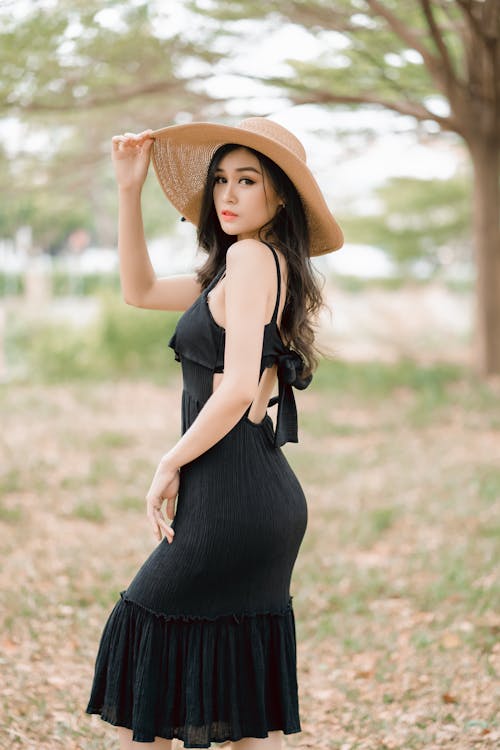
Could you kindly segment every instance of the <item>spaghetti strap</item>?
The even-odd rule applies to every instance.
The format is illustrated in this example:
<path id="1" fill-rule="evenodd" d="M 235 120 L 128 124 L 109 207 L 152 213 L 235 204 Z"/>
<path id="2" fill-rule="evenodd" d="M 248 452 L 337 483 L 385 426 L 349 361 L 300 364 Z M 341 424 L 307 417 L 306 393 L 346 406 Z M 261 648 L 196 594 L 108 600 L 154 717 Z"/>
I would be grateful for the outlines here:
<path id="1" fill-rule="evenodd" d="M 268 246 L 271 250 L 273 254 L 275 260 L 277 272 L 277 294 L 276 301 L 272 317 L 270 322 L 276 321 L 278 312 L 281 292 L 281 277 L 280 266 L 277 254 L 273 246 L 270 244 L 264 241 L 264 244 Z"/>
<path id="2" fill-rule="evenodd" d="M 226 265 L 224 262 L 224 264 L 219 270 L 217 273 L 205 288 L 204 292 L 205 292 L 206 295 L 217 283 L 225 274 L 226 270 Z"/>

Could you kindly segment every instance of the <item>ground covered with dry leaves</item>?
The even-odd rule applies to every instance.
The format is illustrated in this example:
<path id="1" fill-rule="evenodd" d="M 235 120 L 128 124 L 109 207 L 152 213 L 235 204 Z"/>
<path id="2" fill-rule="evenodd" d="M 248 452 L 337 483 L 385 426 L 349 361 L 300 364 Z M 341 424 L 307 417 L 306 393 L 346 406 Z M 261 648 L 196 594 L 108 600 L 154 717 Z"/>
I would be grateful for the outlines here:
<path id="1" fill-rule="evenodd" d="M 427 748 L 493 748 L 499 746 L 500 602 L 498 577 L 500 472 L 500 386 L 484 386 L 458 377 L 434 390 L 416 374 L 410 385 L 369 388 L 345 386 L 329 388 L 327 377 L 297 396 L 300 413 L 300 443 L 284 449 L 306 492 L 309 508 L 308 528 L 291 581 L 298 637 L 299 694 L 303 732 L 284 739 L 284 747 L 347 750 L 386 750 Z M 144 513 L 144 497 L 161 453 L 172 445 L 180 431 L 180 381 L 175 377 L 167 384 L 124 382 L 2 386 L 0 400 L 2 424 L 0 489 L 2 713 L 0 731 L 0 748 L 105 750 L 118 747 L 114 729 L 97 718 L 84 715 L 98 641 L 105 620 L 118 595 L 156 544 Z"/>

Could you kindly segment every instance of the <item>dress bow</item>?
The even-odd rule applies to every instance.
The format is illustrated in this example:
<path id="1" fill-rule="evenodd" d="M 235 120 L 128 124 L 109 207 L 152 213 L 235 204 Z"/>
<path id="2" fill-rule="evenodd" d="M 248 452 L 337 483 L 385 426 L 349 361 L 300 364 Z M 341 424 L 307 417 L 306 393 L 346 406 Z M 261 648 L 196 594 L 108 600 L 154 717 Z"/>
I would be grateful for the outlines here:
<path id="1" fill-rule="evenodd" d="M 303 379 L 302 375 L 304 362 L 298 353 L 290 349 L 277 357 L 279 392 L 277 397 L 273 397 L 269 402 L 269 406 L 278 403 L 278 408 L 274 441 L 275 447 L 280 447 L 287 442 L 298 442 L 298 425 L 296 404 L 292 386 L 300 390 L 305 389 L 312 380 L 312 374 Z"/>

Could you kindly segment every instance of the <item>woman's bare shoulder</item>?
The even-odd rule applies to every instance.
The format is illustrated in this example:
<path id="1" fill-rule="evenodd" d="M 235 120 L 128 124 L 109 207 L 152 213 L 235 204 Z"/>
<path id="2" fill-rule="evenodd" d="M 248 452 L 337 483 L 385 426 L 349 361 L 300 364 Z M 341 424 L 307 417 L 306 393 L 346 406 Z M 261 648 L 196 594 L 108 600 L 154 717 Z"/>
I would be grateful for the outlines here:
<path id="1" fill-rule="evenodd" d="M 275 266 L 272 260 L 272 252 L 267 244 L 257 239 L 243 239 L 235 242 L 228 248 L 226 255 L 226 263 L 229 271 L 233 267 L 239 267 L 249 272 L 258 270 L 265 273 L 266 267 L 271 269 Z"/>

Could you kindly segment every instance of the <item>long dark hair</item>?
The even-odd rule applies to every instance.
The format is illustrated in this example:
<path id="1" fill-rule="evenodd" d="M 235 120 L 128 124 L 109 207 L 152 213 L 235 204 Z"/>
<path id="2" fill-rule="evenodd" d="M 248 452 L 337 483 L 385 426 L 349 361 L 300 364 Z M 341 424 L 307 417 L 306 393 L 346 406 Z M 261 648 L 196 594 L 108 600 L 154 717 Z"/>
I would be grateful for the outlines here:
<path id="1" fill-rule="evenodd" d="M 209 165 L 202 201 L 197 236 L 199 246 L 208 253 L 208 257 L 197 273 L 197 279 L 203 289 L 209 284 L 224 263 L 227 250 L 235 241 L 235 237 L 224 232 L 218 219 L 213 200 L 213 192 L 216 170 L 225 155 L 236 149 L 245 148 L 258 158 L 262 171 L 267 174 L 277 194 L 285 202 L 285 207 L 278 210 L 273 218 L 259 230 L 259 239 L 265 240 L 278 247 L 286 259 L 288 271 L 287 296 L 282 315 L 280 328 L 283 340 L 303 357 L 304 363 L 303 377 L 312 373 L 317 367 L 322 352 L 315 344 L 315 331 L 318 312 L 324 304 L 320 287 L 315 277 L 316 270 L 310 261 L 308 225 L 302 201 L 295 187 L 284 171 L 269 158 L 256 150 L 236 144 L 224 144 L 215 152 Z"/>

